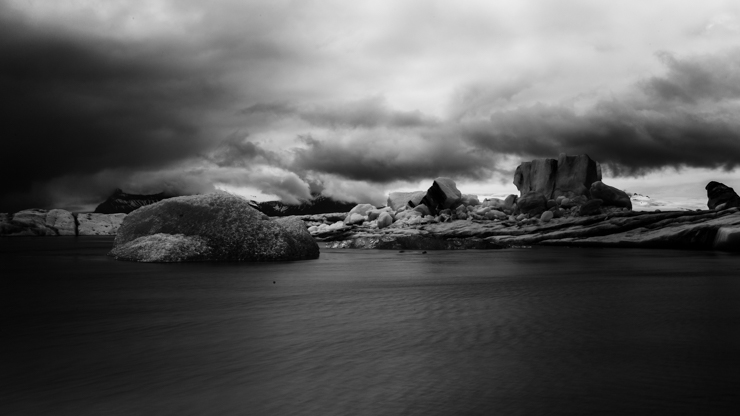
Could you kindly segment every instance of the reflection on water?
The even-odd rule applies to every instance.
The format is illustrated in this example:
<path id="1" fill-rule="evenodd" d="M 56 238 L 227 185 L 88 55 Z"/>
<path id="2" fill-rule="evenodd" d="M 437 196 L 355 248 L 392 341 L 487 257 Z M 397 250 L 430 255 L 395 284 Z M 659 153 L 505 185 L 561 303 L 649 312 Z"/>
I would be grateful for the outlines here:
<path id="1" fill-rule="evenodd" d="M 732 414 L 740 400 L 740 256 L 709 252 L 541 248 L 491 251 L 417 252 L 323 250 L 320 260 L 289 263 L 247 264 L 142 264 L 117 262 L 104 256 L 111 238 L 59 238 L 0 239 L 3 327 L 0 409 L 1 414 L 103 415 L 108 414 L 248 415 L 539 414 Z"/>

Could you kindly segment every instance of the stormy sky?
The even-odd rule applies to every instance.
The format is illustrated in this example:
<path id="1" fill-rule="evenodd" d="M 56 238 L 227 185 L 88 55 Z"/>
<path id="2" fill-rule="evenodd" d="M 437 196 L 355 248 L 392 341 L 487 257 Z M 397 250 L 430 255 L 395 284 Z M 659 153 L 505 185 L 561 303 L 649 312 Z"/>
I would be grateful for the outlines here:
<path id="1" fill-rule="evenodd" d="M 586 153 L 604 165 L 604 181 L 632 192 L 701 197 L 709 179 L 740 187 L 740 4 L 732 1 L 649 1 L 645 2 L 573 1 L 279 1 L 70 1 L 8 0 L 0 3 L 0 135 L 2 142 L 0 213 L 38 206 L 90 210 L 116 188 L 138 193 L 166 192 L 184 194 L 224 189 L 255 199 L 280 199 L 293 204 L 317 192 L 340 199 L 382 204 L 388 191 L 425 189 L 436 176 L 452 176 L 464 192 L 487 194 L 513 192 L 513 170 L 523 160 Z"/>

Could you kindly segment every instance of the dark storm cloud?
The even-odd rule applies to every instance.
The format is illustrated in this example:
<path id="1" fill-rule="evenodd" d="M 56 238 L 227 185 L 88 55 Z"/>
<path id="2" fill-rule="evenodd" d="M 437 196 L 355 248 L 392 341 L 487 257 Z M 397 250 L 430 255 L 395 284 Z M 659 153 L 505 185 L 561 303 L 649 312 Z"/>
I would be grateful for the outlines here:
<path id="1" fill-rule="evenodd" d="M 313 125 L 329 127 L 346 127 L 355 128 L 359 127 L 370 128 L 382 126 L 392 128 L 402 128 L 435 125 L 435 120 L 424 116 L 420 111 L 400 111 L 390 109 L 383 97 L 376 96 L 332 106 L 317 106 L 301 112 L 299 116 Z"/>
<path id="2" fill-rule="evenodd" d="M 657 100 L 670 101 L 677 100 L 692 104 L 702 100 L 720 101 L 740 97 L 740 51 L 736 49 L 725 53 L 697 56 L 681 59 L 668 52 L 658 52 L 657 56 L 666 67 L 667 71 L 666 75 L 661 77 L 652 77 L 641 83 L 647 93 L 653 95 Z"/>
<path id="3" fill-rule="evenodd" d="M 382 132 L 370 132 L 341 142 L 316 139 L 310 136 L 302 138 L 308 147 L 304 149 L 296 149 L 295 167 L 299 169 L 332 174 L 353 180 L 367 181 L 377 183 L 388 183 L 401 180 L 412 181 L 443 176 L 452 176 L 463 178 L 479 179 L 489 175 L 493 166 L 490 158 L 455 141 L 433 136 L 421 138 L 401 137 L 382 138 Z"/>
<path id="4" fill-rule="evenodd" d="M 217 147 L 204 158 L 220 167 L 246 167 L 256 162 L 266 164 L 278 166 L 283 164 L 278 154 L 265 149 L 258 144 L 252 142 L 246 137 L 236 133 L 221 141 Z"/>
<path id="5" fill-rule="evenodd" d="M 258 103 L 248 107 L 240 111 L 241 114 L 249 115 L 254 114 L 270 114 L 278 116 L 287 116 L 296 114 L 297 110 L 287 103 L 275 102 L 277 103 Z"/>
<path id="6" fill-rule="evenodd" d="M 241 114 L 269 114 L 281 117 L 294 116 L 306 121 L 313 126 L 333 128 L 373 128 L 377 127 L 400 128 L 405 128 L 437 125 L 438 121 L 423 114 L 418 110 L 410 111 L 400 111 L 389 108 L 386 100 L 380 96 L 373 96 L 368 98 L 331 105 L 298 106 L 285 103 L 258 103 L 242 110 Z"/>
<path id="7" fill-rule="evenodd" d="M 383 136 L 389 133 L 379 129 L 333 141 L 304 137 L 307 148 L 296 150 L 295 168 L 333 174 L 349 179 L 385 183 L 395 180 L 415 180 L 442 175 L 481 179 L 497 171 L 495 155 L 527 158 L 554 158 L 560 153 L 587 154 L 604 165 L 611 175 L 637 175 L 668 167 L 735 168 L 740 162 L 740 120 L 736 116 L 739 106 L 734 102 L 740 95 L 740 52 L 735 50 L 721 54 L 678 58 L 665 52 L 657 55 L 666 68 L 665 74 L 638 81 L 632 90 L 601 100 L 578 112 L 572 105 L 539 103 L 507 110 L 490 111 L 486 117 L 475 116 L 504 102 L 532 85 L 522 78 L 507 87 L 474 85 L 459 90 L 452 98 L 451 120 L 413 129 L 396 138 Z"/>
<path id="8" fill-rule="evenodd" d="M 638 174 L 668 166 L 719 167 L 729 168 L 736 165 L 740 159 L 740 125 L 734 122 L 706 118 L 696 114 L 678 111 L 669 113 L 645 114 L 617 102 L 603 102 L 585 114 L 579 116 L 570 107 L 539 105 L 493 114 L 490 122 L 471 124 L 462 133 L 475 145 L 499 153 L 536 157 L 556 157 L 559 153 L 578 154 L 585 153 L 611 168 L 614 174 Z"/>
<path id="9" fill-rule="evenodd" d="M 451 101 L 451 117 L 456 120 L 459 120 L 466 116 L 481 116 L 479 115 L 490 113 L 491 109 L 509 101 L 515 96 L 531 86 L 533 82 L 523 77 L 512 79 L 499 81 L 494 83 L 488 82 L 486 83 L 482 82 L 471 84 L 459 89 L 453 96 Z"/>
<path id="10" fill-rule="evenodd" d="M 151 43 L 143 44 L 125 43 L 100 37 L 82 37 L 62 30 L 40 29 L 3 11 L 4 17 L 0 19 L 0 106 L 4 121 L 0 126 L 4 158 L 0 166 L 0 176 L 14 179 L 3 183 L 2 193 L 26 189 L 36 182 L 44 181 L 67 174 L 87 174 L 106 169 L 162 166 L 197 153 L 208 145 L 196 115 L 205 106 L 216 103 L 225 95 L 221 88 L 189 68 L 170 63 L 171 45 Z"/>
<path id="11" fill-rule="evenodd" d="M 0 107 L 3 112 L 1 176 L 8 179 L 0 190 L 0 211 L 42 205 L 53 206 L 63 193 L 103 199 L 108 187 L 151 192 L 167 189 L 202 192 L 226 184 L 236 189 L 259 188 L 288 200 L 305 198 L 310 189 L 326 189 L 349 197 L 356 189 L 380 189 L 379 183 L 426 179 L 440 175 L 483 180 L 500 175 L 499 162 L 586 152 L 625 175 L 670 166 L 730 167 L 738 157 L 738 53 L 712 53 L 736 42 L 737 13 L 712 0 L 675 9 L 668 1 L 633 8 L 576 1 L 547 5 L 540 2 L 485 2 L 464 7 L 444 2 L 320 2 L 219 0 L 212 2 L 157 0 L 142 2 L 33 2 L 10 0 L 0 3 Z M 686 37 L 686 28 L 714 27 L 719 23 L 727 30 Z M 665 71 L 656 70 L 653 47 L 677 52 L 658 54 Z M 706 55 L 692 56 L 690 51 L 710 51 Z M 626 84 L 642 79 L 628 92 Z M 595 99 L 606 90 L 612 97 Z"/>
<path id="12" fill-rule="evenodd" d="M 736 118 L 737 104 L 733 101 L 740 96 L 740 53 L 736 50 L 729 53 L 713 56 L 690 57 L 681 59 L 665 53 L 659 55 L 668 70 L 664 76 L 650 78 L 638 83 L 639 91 L 601 100 L 585 111 L 577 112 L 572 106 L 540 103 L 511 110 L 494 112 L 488 120 L 459 124 L 459 133 L 474 146 L 500 153 L 536 157 L 554 157 L 563 152 L 570 154 L 586 153 L 605 164 L 616 174 L 634 175 L 669 166 L 675 167 L 732 168 L 740 164 L 740 120 Z"/>

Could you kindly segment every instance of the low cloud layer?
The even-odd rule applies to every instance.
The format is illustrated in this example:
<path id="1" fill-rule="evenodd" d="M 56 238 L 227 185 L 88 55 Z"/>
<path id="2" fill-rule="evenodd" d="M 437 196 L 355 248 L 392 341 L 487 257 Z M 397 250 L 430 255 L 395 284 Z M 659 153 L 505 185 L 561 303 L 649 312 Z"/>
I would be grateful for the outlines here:
<path id="1" fill-rule="evenodd" d="M 11 0 L 0 5 L 0 106 L 5 121 L 0 126 L 4 157 L 0 173 L 5 180 L 0 191 L 0 212 L 38 206 L 91 207 L 119 186 L 130 192 L 200 193 L 223 187 L 249 190 L 296 203 L 318 191 L 340 198 L 381 202 L 386 189 L 411 186 L 438 176 L 450 176 L 461 182 L 490 183 L 511 182 L 511 170 L 520 159 L 586 153 L 603 164 L 611 176 L 641 175 L 671 167 L 733 170 L 740 159 L 740 44 L 740 8 L 718 0 L 672 9 L 669 2 L 631 9 L 605 3 L 562 2 L 556 7 L 525 1 L 472 4 L 469 9 L 425 2 L 375 2 L 371 4 L 219 1 L 206 7 L 201 2 L 158 0 L 137 6 L 124 3 L 53 2 L 46 5 Z"/>
<path id="2" fill-rule="evenodd" d="M 222 87 L 206 78 L 195 68 L 170 59 L 164 52 L 172 47 L 167 42 L 138 44 L 37 27 L 30 22 L 4 10 L 0 11 L 0 70 L 0 106 L 4 121 L 0 126 L 4 159 L 0 166 L 0 176 L 13 179 L 3 181 L 3 194 L 22 192 L 56 178 L 72 175 L 92 175 L 105 170 L 126 169 L 157 169 L 207 149 L 211 144 L 207 138 L 208 128 L 198 121 L 207 116 L 208 106 L 221 106 L 228 94 Z"/>
<path id="3" fill-rule="evenodd" d="M 453 113 L 449 119 L 409 131 L 394 129 L 391 123 L 360 131 L 342 132 L 341 138 L 303 137 L 307 146 L 296 151 L 295 168 L 339 175 L 349 179 L 385 183 L 395 180 L 415 180 L 441 175 L 477 179 L 485 178 L 495 171 L 497 154 L 527 158 L 557 157 L 559 153 L 588 154 L 605 165 L 613 175 L 637 175 L 668 167 L 690 167 L 732 169 L 740 163 L 740 121 L 736 116 L 740 103 L 740 48 L 715 55 L 678 57 L 663 51 L 655 55 L 665 66 L 665 74 L 639 80 L 624 91 L 597 100 L 584 109 L 578 111 L 572 103 L 541 103 L 490 112 L 484 117 L 476 113 L 471 116 L 470 109 L 493 107 L 528 84 L 520 83 L 505 94 L 479 88 L 467 90 L 464 94 L 473 98 L 464 100 L 454 97 L 464 110 Z M 353 115 L 356 120 L 375 119 L 372 112 L 366 115 L 357 110 Z"/>
<path id="4" fill-rule="evenodd" d="M 599 100 L 581 113 L 569 105 L 540 103 L 511 110 L 493 112 L 488 120 L 469 123 L 461 129 L 461 134 L 476 146 L 499 153 L 551 157 L 561 152 L 572 154 L 586 153 L 610 167 L 614 174 L 637 175 L 668 166 L 732 169 L 740 162 L 740 122 L 735 115 L 740 108 L 738 83 L 740 79 L 740 48 L 714 55 L 679 57 L 664 52 L 657 55 L 666 67 L 665 75 L 652 77 L 639 81 L 628 90 Z"/>
<path id="5" fill-rule="evenodd" d="M 353 180 L 359 180 L 380 183 L 387 183 L 395 181 L 413 181 L 440 176 L 447 176 L 480 179 L 489 176 L 492 159 L 461 143 L 441 137 L 426 136 L 422 132 L 415 135 L 397 135 L 388 130 L 382 131 L 363 132 L 341 140 L 320 140 L 309 137 L 304 139 L 308 148 L 296 150 L 294 165 L 298 169 L 331 174 Z"/>
<path id="6" fill-rule="evenodd" d="M 269 114 L 279 117 L 294 116 L 313 126 L 330 128 L 335 129 L 339 128 L 364 129 L 379 127 L 404 129 L 425 126 L 434 126 L 439 123 L 434 118 L 425 116 L 419 110 L 407 111 L 394 110 L 389 107 L 384 97 L 380 96 L 375 96 L 353 101 L 324 105 L 298 106 L 285 103 L 258 103 L 242 110 L 242 114 Z"/>

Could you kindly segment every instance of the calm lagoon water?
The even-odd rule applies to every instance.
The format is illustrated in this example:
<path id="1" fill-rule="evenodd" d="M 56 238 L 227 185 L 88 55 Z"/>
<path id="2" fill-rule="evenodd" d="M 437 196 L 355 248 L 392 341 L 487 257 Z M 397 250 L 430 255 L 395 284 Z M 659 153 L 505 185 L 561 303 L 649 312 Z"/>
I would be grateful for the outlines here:
<path id="1" fill-rule="evenodd" d="M 531 415 L 736 414 L 740 408 L 740 255 L 724 253 L 657 250 L 540 248 L 488 251 L 422 252 L 323 250 L 319 260 L 289 263 L 145 264 L 118 262 L 105 256 L 113 241 L 110 237 L 0 239 L 2 326 L 0 386 L 0 415 Z"/>

